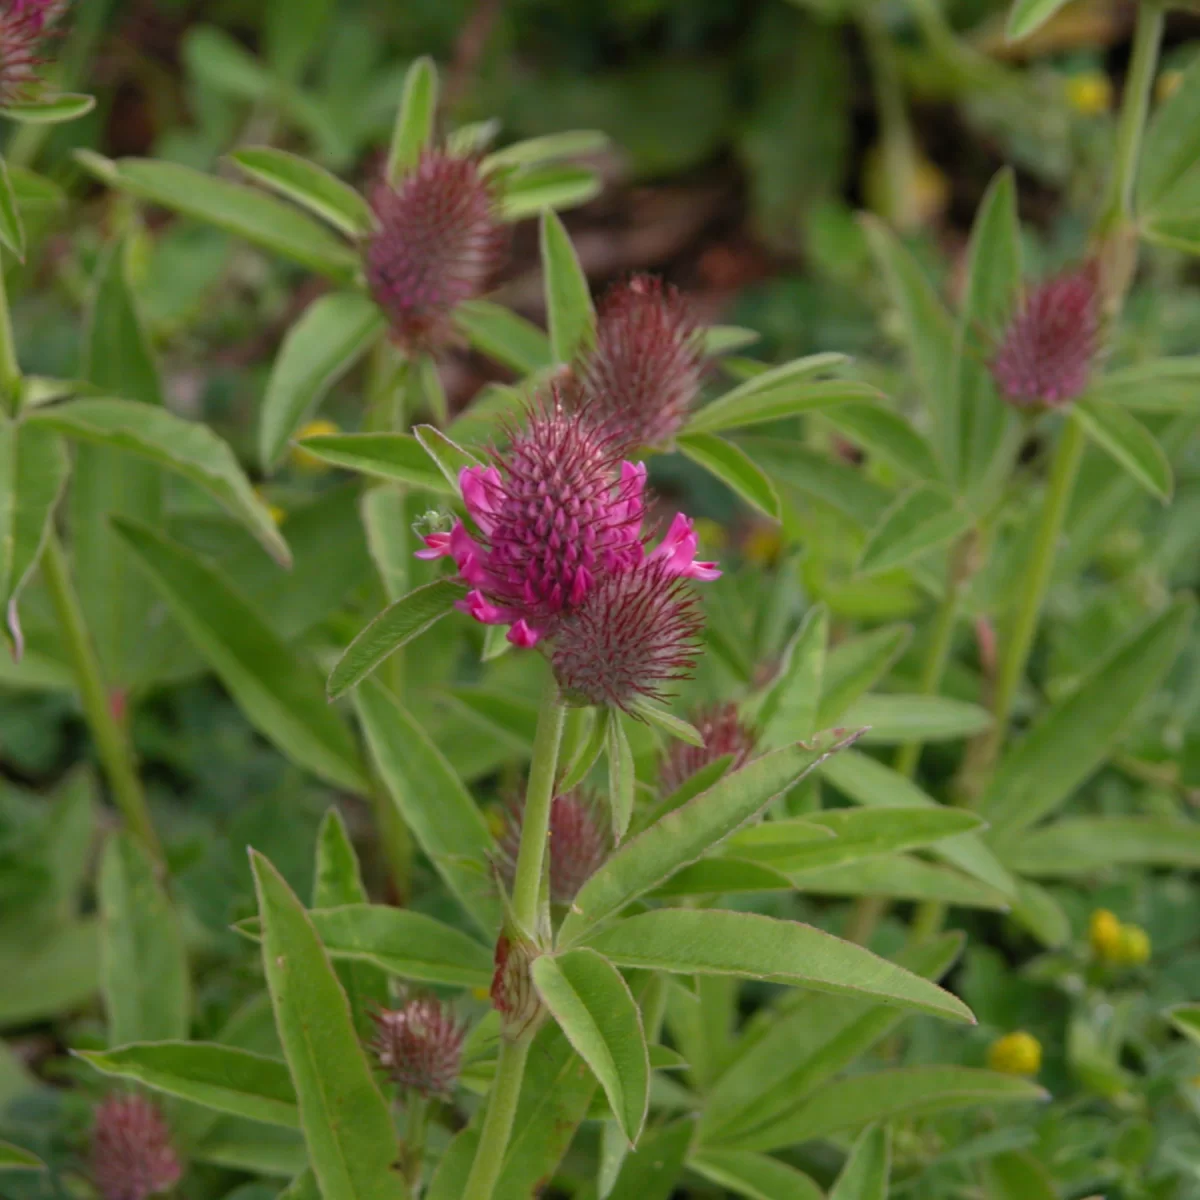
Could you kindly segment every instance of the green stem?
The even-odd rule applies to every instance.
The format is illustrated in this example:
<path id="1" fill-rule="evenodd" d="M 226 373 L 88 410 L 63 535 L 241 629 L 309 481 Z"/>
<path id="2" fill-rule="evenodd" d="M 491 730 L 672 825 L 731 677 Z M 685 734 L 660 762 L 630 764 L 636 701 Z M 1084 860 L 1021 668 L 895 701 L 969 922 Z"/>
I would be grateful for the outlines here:
<path id="1" fill-rule="evenodd" d="M 0 259 L 0 393 L 5 407 L 11 415 L 15 416 L 19 410 L 20 390 L 22 376 L 16 351 L 6 287 L 3 275 L 4 263 Z"/>
<path id="2" fill-rule="evenodd" d="M 933 695 L 940 688 L 952 643 L 962 585 L 961 557 L 966 548 L 961 546 L 951 552 L 944 595 L 936 613 L 919 684 L 918 694 Z M 908 778 L 912 778 L 918 764 L 923 742 L 916 740 L 902 745 L 894 762 L 895 770 Z"/>
<path id="3" fill-rule="evenodd" d="M 988 736 L 985 766 L 990 766 L 1004 738 L 1017 692 L 1024 674 L 1059 547 L 1063 525 L 1085 445 L 1083 426 L 1069 415 L 1061 435 L 1051 470 L 1032 553 L 1025 569 L 1019 605 L 1002 651 L 993 705 L 994 724 Z"/>
<path id="4" fill-rule="evenodd" d="M 1116 137 L 1113 172 L 1109 184 L 1105 206 L 1096 231 L 1101 236 L 1107 235 L 1133 216 L 1133 197 L 1141 148 L 1155 75 L 1164 22 L 1164 7 L 1155 0 L 1142 0 L 1138 5 L 1131 58 L 1125 82 L 1122 106 Z"/>
<path id="5" fill-rule="evenodd" d="M 536 940 L 540 930 L 540 901 L 542 877 L 549 832 L 549 823 L 557 763 L 566 710 L 561 701 L 556 680 L 550 674 L 545 685 L 534 741 L 530 771 L 522 819 L 522 826 L 512 894 L 512 912 L 521 932 Z"/>
<path id="6" fill-rule="evenodd" d="M 42 575 L 50 595 L 72 665 L 85 714 L 116 804 L 131 829 L 159 860 L 162 856 L 161 847 L 155 832 L 127 738 L 113 714 L 99 665 L 69 573 L 64 553 L 56 535 L 51 532 L 41 559 Z"/>
<path id="7" fill-rule="evenodd" d="M 464 1189 L 463 1200 L 490 1200 L 501 1172 L 515 1117 L 532 1037 L 531 1033 L 513 1041 L 505 1040 L 501 1042 L 496 1073 L 489 1096 L 488 1107 L 472 1167 Z"/>
<path id="8" fill-rule="evenodd" d="M 428 1123 L 429 1099 L 410 1089 L 405 1102 L 406 1124 L 404 1140 L 404 1160 L 407 1177 L 410 1185 L 414 1191 L 418 1190 L 425 1147 Z"/>

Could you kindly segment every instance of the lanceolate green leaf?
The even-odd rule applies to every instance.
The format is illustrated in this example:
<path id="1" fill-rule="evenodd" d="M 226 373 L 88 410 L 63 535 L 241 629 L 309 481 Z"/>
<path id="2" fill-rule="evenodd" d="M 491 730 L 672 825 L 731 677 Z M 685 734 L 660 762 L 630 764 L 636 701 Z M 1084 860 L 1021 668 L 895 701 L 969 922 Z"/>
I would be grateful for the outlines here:
<path id="1" fill-rule="evenodd" d="M 300 156 L 270 146 L 254 146 L 234 151 L 232 159 L 254 179 L 306 208 L 348 236 L 355 238 L 368 234 L 374 226 L 373 214 L 366 200 L 354 189 L 322 168 Z"/>
<path id="2" fill-rule="evenodd" d="M 457 306 L 453 317 L 455 324 L 475 349 L 524 375 L 551 366 L 554 360 L 547 335 L 539 328 L 502 305 L 483 300 L 471 300 Z"/>
<path id="3" fill-rule="evenodd" d="M 846 942 L 811 926 L 750 913 L 716 910 L 658 909 L 633 916 L 586 936 L 588 944 L 619 966 L 691 974 L 735 975 L 851 996 L 909 1008 L 956 1021 L 973 1022 L 970 1012 L 955 996 L 852 943 Z"/>
<path id="4" fill-rule="evenodd" d="M 20 260 L 24 262 L 25 240 L 23 226 L 16 196 L 14 192 L 5 161 L 0 157 L 0 242 Z"/>
<path id="5" fill-rule="evenodd" d="M 857 1139 L 829 1196 L 829 1200 L 888 1200 L 891 1152 L 890 1128 L 886 1125 L 870 1127 Z"/>
<path id="6" fill-rule="evenodd" d="M 463 588 L 451 580 L 438 580 L 413 591 L 388 607 L 359 633 L 337 662 L 328 680 L 328 691 L 331 698 L 339 697 L 361 682 L 394 652 L 424 632 L 453 610 L 455 602 L 464 594 Z"/>
<path id="7" fill-rule="evenodd" d="M 1170 463 L 1165 452 L 1155 438 L 1140 421 L 1120 406 L 1093 398 L 1077 402 L 1073 411 L 1074 418 L 1082 423 L 1089 436 L 1144 488 L 1162 501 L 1169 500 L 1173 490 L 1173 477 Z"/>
<path id="8" fill-rule="evenodd" d="M 1183 74 L 1178 86 L 1154 114 L 1148 125 L 1141 154 L 1136 196 L 1137 208 L 1141 215 L 1149 214 L 1170 200 L 1173 187 L 1200 161 L 1200 63 L 1194 62 Z"/>
<path id="9" fill-rule="evenodd" d="M 313 910 L 340 908 L 347 905 L 366 905 L 369 898 L 361 876 L 358 858 L 341 815 L 336 808 L 330 808 L 323 818 L 318 831 L 312 900 Z M 335 969 L 347 996 L 356 1028 L 365 1041 L 375 1034 L 374 1014 L 387 1007 L 390 998 L 388 979 L 383 969 L 374 963 L 352 960 L 335 963 Z"/>
<path id="10" fill-rule="evenodd" d="M 817 726 L 829 726 L 841 721 L 851 704 L 882 679 L 904 651 L 912 637 L 912 627 L 907 625 L 890 625 L 845 639 L 830 649 L 827 655 Z"/>
<path id="11" fill-rule="evenodd" d="M 365 792 L 367 785 L 350 731 L 326 700 L 323 683 L 317 668 L 285 643 L 215 569 L 183 547 L 142 526 L 120 520 L 116 528 L 161 593 L 171 612 L 238 702 L 248 719 L 295 761 L 338 786 Z"/>
<path id="12" fill-rule="evenodd" d="M 853 380 L 812 380 L 801 377 L 770 388 L 753 388 L 743 385 L 701 409 L 689 420 L 685 428 L 686 434 L 713 433 L 782 419 L 808 412 L 822 410 L 854 402 L 879 398 L 880 394 L 877 389 Z"/>
<path id="13" fill-rule="evenodd" d="M 310 911 L 309 918 L 328 954 L 334 959 L 371 963 L 391 975 L 420 982 L 469 987 L 486 987 L 490 982 L 493 968 L 491 951 L 476 940 L 449 925 L 418 912 L 382 905 L 356 903 Z M 235 926 L 251 939 L 260 937 L 259 924 L 252 918 Z"/>
<path id="14" fill-rule="evenodd" d="M 298 262 L 343 283 L 351 282 L 358 270 L 357 253 L 332 232 L 287 204 L 255 189 L 165 161 L 131 158 L 113 161 L 89 152 L 79 152 L 78 158 L 88 170 L 106 184 L 126 191 L 137 197 L 210 224 Z"/>
<path id="15" fill-rule="evenodd" d="M 16 103 L 0 108 L 0 116 L 23 124 L 55 124 L 72 121 L 90 112 L 95 106 L 95 98 L 89 95 L 70 93 L 63 93 L 57 95 L 24 103 Z"/>
<path id="16" fill-rule="evenodd" d="M 702 1149 L 688 1160 L 688 1166 L 706 1179 L 749 1200 L 822 1200 L 822 1192 L 811 1178 L 795 1168 L 777 1159 L 749 1151 L 709 1148 Z"/>
<path id="17" fill-rule="evenodd" d="M 429 57 L 420 57 L 413 62 L 407 72 L 402 100 L 397 116 L 387 160 L 387 179 L 394 184 L 404 174 L 416 165 L 422 152 L 431 144 L 438 99 L 438 79 L 436 66 Z"/>
<path id="18" fill-rule="evenodd" d="M 779 672 L 758 710 L 755 723 L 759 732 L 759 747 L 767 750 L 780 748 L 808 737 L 817 727 L 817 711 L 822 685 L 829 628 L 828 610 L 820 603 L 809 610 L 800 628 L 785 648 Z"/>
<path id="19" fill-rule="evenodd" d="M 39 1171 L 47 1169 L 45 1164 L 34 1154 L 8 1142 L 0 1142 L 0 1172 L 7 1171 Z"/>
<path id="20" fill-rule="evenodd" d="M 735 1142 L 758 1127 L 770 1125 L 786 1115 L 814 1089 L 825 1083 L 896 1028 L 906 1015 L 904 1010 L 869 1001 L 850 1001 L 846 996 L 814 992 L 791 993 L 779 1002 L 779 1010 L 753 1035 L 743 1035 L 734 1058 L 708 1095 L 701 1126 L 701 1140 L 706 1143 Z M 899 965 L 929 980 L 939 980 L 962 952 L 962 934 L 945 934 L 903 950 L 896 960 Z"/>
<path id="21" fill-rule="evenodd" d="M 950 740 L 974 735 L 988 728 L 991 723 L 991 714 L 979 706 L 948 697 L 883 693 L 862 697 L 849 706 L 843 717 L 848 725 L 867 727 L 863 740 L 873 744 L 896 744 L 911 740 L 929 741 Z"/>
<path id="22" fill-rule="evenodd" d="M 409 1192 L 395 1166 L 396 1142 L 390 1113 L 361 1048 L 346 999 L 331 965 L 301 905 L 274 867 L 253 850 L 251 856 L 264 931 L 262 959 L 282 1045 L 297 1093 L 301 1122 L 310 1161 L 326 1200 L 402 1200 Z"/>
<path id="23" fill-rule="evenodd" d="M 488 865 L 495 850 L 482 815 L 453 768 L 413 717 L 393 696 L 370 680 L 353 694 L 374 762 L 393 802 L 416 839 L 455 896 L 487 936 L 493 937 L 501 924 L 501 912 Z"/>
<path id="24" fill-rule="evenodd" d="M 385 328 L 384 315 L 368 297 L 355 291 L 324 295 L 313 302 L 286 334 L 272 368 L 260 414 L 259 449 L 263 467 L 270 471 L 285 452 L 292 437 L 332 384 L 349 370 Z"/>
<path id="25" fill-rule="evenodd" d="M 908 350 L 924 404 L 931 415 L 935 447 L 950 478 L 957 477 L 960 418 L 951 387 L 950 373 L 953 363 L 955 332 L 950 317 L 918 263 L 881 221 L 870 217 L 866 226 L 869 241 L 887 282 L 891 297 L 901 316 Z"/>
<path id="26" fill-rule="evenodd" d="M 859 562 L 859 572 L 871 574 L 906 565 L 959 537 L 972 525 L 971 516 L 956 505 L 953 498 L 939 488 L 919 485 L 900 496 L 883 515 L 879 523 L 870 533 Z"/>
<path id="27" fill-rule="evenodd" d="M 868 755 L 852 749 L 830 758 L 821 767 L 821 775 L 852 800 L 865 806 L 892 807 L 936 806 L 936 802 L 908 778 Z M 1015 882 L 979 835 L 964 833 L 935 843 L 930 850 L 938 858 L 957 867 L 1006 895 L 1015 896 Z"/>
<path id="28" fill-rule="evenodd" d="M 432 461 L 441 472 L 456 494 L 459 490 L 459 477 L 463 469 L 480 465 L 477 458 L 435 427 L 428 425 L 417 425 L 414 430 L 414 435 Z"/>
<path id="29" fill-rule="evenodd" d="M 564 164 L 551 164 L 514 172 L 506 172 L 502 177 L 499 206 L 500 214 L 505 221 L 513 222 L 545 212 L 565 210 L 586 203 L 600 193 L 602 184 L 596 172 L 587 168 Z"/>
<path id="30" fill-rule="evenodd" d="M 1089 386 L 1087 395 L 1134 411 L 1181 413 L 1194 413 L 1200 410 L 1200 355 L 1180 355 L 1153 359 L 1131 366 L 1107 372 Z"/>
<path id="31" fill-rule="evenodd" d="M 632 751 L 618 709 L 609 709 L 606 714 L 606 749 L 609 780 L 609 795 L 614 841 L 619 843 L 626 833 L 632 817 L 635 789 L 634 766 Z"/>
<path id="32" fill-rule="evenodd" d="M 230 447 L 201 423 L 184 420 L 161 408 L 119 399 L 84 398 L 33 411 L 27 419 L 78 440 L 125 451 L 180 474 L 205 490 L 246 527 L 278 562 L 288 565 L 290 554 L 265 504 L 255 494 Z"/>
<path id="33" fill-rule="evenodd" d="M 24 647 L 24 637 L 18 607 L 21 593 L 36 567 L 51 529 L 55 510 L 68 475 L 69 465 L 66 449 L 57 434 L 33 425 L 0 418 L 0 601 L 7 630 L 11 638 L 14 658 L 21 659 Z"/>
<path id="34" fill-rule="evenodd" d="M 1069 817 L 1024 833 L 1006 852 L 1006 861 L 1015 871 L 1038 878 L 1059 878 L 1092 874 L 1110 867 L 1125 864 L 1197 869 L 1200 865 L 1200 823 L 1164 817 L 1147 816 Z"/>
<path id="35" fill-rule="evenodd" d="M 789 1115 L 746 1136 L 738 1143 L 749 1149 L 768 1150 L 902 1115 L 908 1118 L 981 1105 L 1038 1101 L 1047 1097 L 1045 1091 L 1032 1082 L 995 1072 L 957 1066 L 901 1068 L 857 1075 L 835 1082 L 812 1094 Z"/>
<path id="36" fill-rule="evenodd" d="M 109 837 L 102 860 L 99 882 L 102 987 L 108 1016 L 110 1042 L 117 1044 L 139 1041 L 155 1041 L 187 1037 L 190 1017 L 190 983 L 182 930 L 170 901 L 155 877 L 155 865 L 139 842 L 129 834 L 118 832 Z"/>
<path id="37" fill-rule="evenodd" d="M 300 1128 L 295 1088 L 285 1062 L 229 1046 L 202 1042 L 158 1041 L 119 1046 L 109 1051 L 81 1051 L 76 1054 L 104 1074 L 135 1081 L 155 1090 L 224 1113 L 286 1128 Z"/>
<path id="38" fill-rule="evenodd" d="M 543 212 L 541 223 L 541 254 L 544 277 L 550 341 L 555 359 L 561 363 L 570 363 L 592 335 L 595 316 L 586 279 L 573 247 L 562 223 L 554 212 Z"/>
<path id="39" fill-rule="evenodd" d="M 483 162 L 484 169 L 489 170 L 503 167 L 524 166 L 596 153 L 605 149 L 609 143 L 608 135 L 601 130 L 571 130 L 527 139 L 513 143 L 487 156 Z"/>
<path id="40" fill-rule="evenodd" d="M 879 460 L 888 463 L 907 476 L 919 481 L 935 481 L 941 478 L 941 469 L 928 442 L 902 415 L 881 403 L 858 402 L 841 405 L 823 414 L 823 419 Z"/>
<path id="41" fill-rule="evenodd" d="M 620 973 L 600 955 L 588 949 L 576 949 L 554 956 L 545 954 L 535 960 L 532 969 L 533 981 L 539 995 L 570 1042 L 597 1077 L 628 1142 L 636 1144 L 646 1117 L 649 1096 L 650 1070 L 640 1011 Z"/>
<path id="42" fill-rule="evenodd" d="M 413 435 L 404 433 L 316 434 L 302 439 L 297 444 L 307 452 L 330 464 L 377 478 L 402 483 L 438 494 L 450 496 L 457 494 L 455 488 L 431 459 L 427 451 Z"/>
<path id="43" fill-rule="evenodd" d="M 127 688 L 153 670 L 152 653 L 146 633 L 151 605 L 157 602 L 150 582 L 133 563 L 130 552 L 112 528 L 110 517 L 119 515 L 156 527 L 162 514 L 163 472 L 153 463 L 112 448 L 82 442 L 76 446 L 68 500 L 73 575 L 86 621 L 110 685 Z M 119 242 L 100 261 L 89 306 L 82 365 L 84 378 L 103 392 L 147 405 L 163 404 L 157 367 L 129 284 L 127 245 Z"/>
<path id="44" fill-rule="evenodd" d="M 764 755 L 716 782 L 706 791 L 666 815 L 624 844 L 587 882 L 576 897 L 560 931 L 559 944 L 566 945 L 582 936 L 587 929 L 616 915 L 619 910 L 691 862 L 765 808 L 772 798 L 788 789 L 824 759 L 853 740 L 826 735 L 807 744 L 802 743 Z"/>
<path id="45" fill-rule="evenodd" d="M 775 520 L 779 520 L 780 508 L 778 496 L 771 481 L 755 463 L 737 446 L 710 433 L 681 435 L 677 440 L 678 448 L 687 457 L 706 469 L 743 500 Z"/>
<path id="46" fill-rule="evenodd" d="M 903 900 L 923 901 L 996 911 L 1007 911 L 1012 904 L 1005 894 L 956 870 L 896 852 L 861 862 L 789 872 L 789 877 L 797 890 L 815 895 L 838 896 L 877 896 Z"/>
<path id="47" fill-rule="evenodd" d="M 1006 29 L 1006 35 L 1009 41 L 1018 41 L 1033 33 L 1048 21 L 1060 9 L 1066 4 L 1068 0 L 1015 0 L 1010 9 Z"/>
<path id="48" fill-rule="evenodd" d="M 1142 700 L 1155 688 L 1175 658 L 1179 646 L 1192 621 L 1194 604 L 1187 599 L 1175 602 L 1105 657 L 1074 691 L 1048 710 L 1003 761 L 979 808 L 993 826 L 993 841 L 1009 841 L 1031 824 L 1055 810 L 1110 755 L 1121 732 Z"/>

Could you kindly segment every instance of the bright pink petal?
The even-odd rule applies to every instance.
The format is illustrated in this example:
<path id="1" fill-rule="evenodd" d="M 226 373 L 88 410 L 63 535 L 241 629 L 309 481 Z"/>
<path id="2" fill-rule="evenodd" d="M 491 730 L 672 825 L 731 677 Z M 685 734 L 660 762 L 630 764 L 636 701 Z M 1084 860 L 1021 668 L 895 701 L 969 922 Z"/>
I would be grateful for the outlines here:
<path id="1" fill-rule="evenodd" d="M 480 622 L 486 624 L 508 624 L 512 619 L 511 613 L 499 607 L 488 602 L 479 590 L 471 590 L 466 597 L 456 603 L 456 607 Z"/>
<path id="2" fill-rule="evenodd" d="M 440 532 L 426 535 L 422 538 L 426 548 L 415 552 L 414 557 L 425 560 L 431 560 L 451 555 L 451 534 Z"/>
<path id="3" fill-rule="evenodd" d="M 529 626 L 526 620 L 522 618 L 512 625 L 506 636 L 509 642 L 521 648 L 529 648 L 533 646 L 540 640 L 541 634 Z"/>
<path id="4" fill-rule="evenodd" d="M 713 561 L 694 561 L 682 574 L 687 577 L 693 578 L 702 581 L 711 581 L 721 577 L 722 572 Z"/>
<path id="5" fill-rule="evenodd" d="M 465 506 L 476 524 L 485 535 L 490 533 L 493 527 L 496 510 L 493 497 L 502 492 L 503 482 L 499 472 L 495 467 L 472 466 L 464 468 L 460 473 L 459 480 Z"/>

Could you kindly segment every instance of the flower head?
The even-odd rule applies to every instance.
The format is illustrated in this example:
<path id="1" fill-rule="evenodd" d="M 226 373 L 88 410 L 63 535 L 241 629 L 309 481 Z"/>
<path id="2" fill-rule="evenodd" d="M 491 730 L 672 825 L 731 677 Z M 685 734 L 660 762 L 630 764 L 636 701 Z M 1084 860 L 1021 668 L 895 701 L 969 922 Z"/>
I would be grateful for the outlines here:
<path id="1" fill-rule="evenodd" d="M 1116 960 L 1121 966 L 1140 966 L 1149 961 L 1152 949 L 1151 940 L 1146 930 L 1136 924 L 1124 924 L 1121 928 Z"/>
<path id="2" fill-rule="evenodd" d="M 1035 1076 L 1041 1068 L 1042 1046 L 1036 1037 L 1024 1031 L 1016 1031 L 999 1038 L 990 1045 L 987 1052 L 987 1064 L 993 1070 L 1017 1076 Z"/>
<path id="3" fill-rule="evenodd" d="M 756 741 L 756 734 L 740 720 L 736 704 L 729 702 L 702 710 L 692 717 L 692 723 L 704 739 L 704 747 L 697 747 L 680 740 L 671 741 L 660 770 L 661 791 L 669 795 L 699 770 L 718 759 L 728 755 L 733 757 L 729 768 L 735 770 L 740 767 L 752 756 Z"/>
<path id="4" fill-rule="evenodd" d="M 1089 944 L 1095 957 L 1103 961 L 1115 961 L 1118 955 L 1122 928 L 1120 921 L 1112 912 L 1106 909 L 1097 909 L 1092 912 L 1089 920 L 1088 935 Z"/>
<path id="5" fill-rule="evenodd" d="M 602 816 L 595 797 L 578 789 L 553 798 L 551 807 L 549 830 L 549 882 L 551 903 L 568 906 L 586 881 L 607 858 L 612 848 L 610 825 Z M 518 804 L 510 807 L 498 841 L 500 874 L 511 890 L 523 823 L 523 808 Z"/>
<path id="6" fill-rule="evenodd" d="M 702 357 L 696 328 L 677 290 L 650 276 L 640 275 L 612 288 L 600 304 L 594 341 L 577 367 L 579 382 L 578 395 L 587 406 L 587 414 L 608 424 L 624 448 L 667 444 L 682 426 L 700 385 Z"/>
<path id="7" fill-rule="evenodd" d="M 401 1009 L 380 1011 L 372 1015 L 378 1029 L 371 1046 L 380 1065 L 399 1086 L 415 1091 L 427 1097 L 447 1097 L 451 1095 L 459 1073 L 466 1026 L 455 1021 L 449 1009 L 434 996 L 419 996 L 411 999 Z"/>
<path id="8" fill-rule="evenodd" d="M 365 271 L 372 296 L 389 317 L 394 339 L 407 349 L 428 350 L 445 342 L 449 338 L 451 314 L 456 306 L 480 293 L 498 265 L 507 247 L 508 229 L 498 219 L 492 185 L 474 159 L 428 150 L 413 170 L 395 185 L 379 184 L 371 198 L 378 227 L 365 246 Z"/>
<path id="9" fill-rule="evenodd" d="M 144 1200 L 148 1197 L 171 1189 L 181 1177 L 181 1164 L 172 1144 L 169 1130 L 157 1107 L 139 1095 L 111 1094 L 96 1109 L 91 1144 L 91 1173 L 97 1189 L 104 1200 Z"/>
<path id="10" fill-rule="evenodd" d="M 1061 406 L 1078 396 L 1085 389 L 1098 348 L 1100 319 L 1095 268 L 1089 265 L 1038 284 L 1030 291 L 1013 317 L 991 362 L 991 369 L 999 387 L 1009 401 L 1018 407 Z"/>
<path id="11" fill-rule="evenodd" d="M 66 7 L 66 0 L 0 0 L 0 105 L 9 105 L 28 99 L 32 88 L 39 82 L 38 69 L 43 61 L 37 54 L 38 45 L 48 29 Z"/>
<path id="12" fill-rule="evenodd" d="M 554 673 L 565 694 L 576 703 L 610 706 L 630 711 L 640 698 L 664 700 L 664 686 L 685 677 L 693 666 L 703 624 L 693 592 L 673 568 L 670 556 L 650 556 L 635 568 L 603 577 L 556 633 L 551 660 Z"/>

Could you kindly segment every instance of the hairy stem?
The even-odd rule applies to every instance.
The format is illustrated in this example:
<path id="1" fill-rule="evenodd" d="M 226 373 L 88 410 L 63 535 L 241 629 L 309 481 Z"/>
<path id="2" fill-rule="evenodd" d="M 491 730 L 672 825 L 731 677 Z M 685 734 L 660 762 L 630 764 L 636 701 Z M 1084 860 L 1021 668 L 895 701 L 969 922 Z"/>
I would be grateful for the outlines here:
<path id="1" fill-rule="evenodd" d="M 70 575 L 65 555 L 56 535 L 52 532 L 48 539 L 41 561 L 42 574 L 52 602 L 74 673 L 85 715 L 116 804 L 130 828 L 144 843 L 156 858 L 161 860 L 162 854 L 126 735 L 114 716 L 99 664 Z"/>
<path id="2" fill-rule="evenodd" d="M 489 1096 L 488 1106 L 472 1168 L 464 1189 L 463 1200 L 490 1200 L 499 1177 L 514 1121 L 532 1037 L 530 1033 L 513 1041 L 505 1040 L 501 1042 L 496 1073 Z"/>

